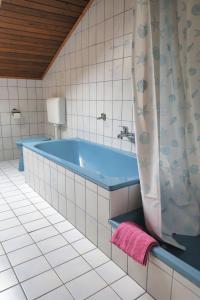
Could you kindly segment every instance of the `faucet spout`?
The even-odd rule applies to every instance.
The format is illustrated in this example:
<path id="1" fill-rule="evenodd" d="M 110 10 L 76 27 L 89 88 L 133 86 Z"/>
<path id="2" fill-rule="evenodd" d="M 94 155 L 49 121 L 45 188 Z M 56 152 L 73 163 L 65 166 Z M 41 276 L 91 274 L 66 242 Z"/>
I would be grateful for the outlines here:
<path id="1" fill-rule="evenodd" d="M 126 126 L 122 126 L 122 130 L 121 131 L 117 136 L 117 138 L 122 139 L 125 137 L 132 143 L 135 143 L 135 134 L 130 132 L 129 131 L 128 127 Z"/>
<path id="2" fill-rule="evenodd" d="M 101 113 L 101 116 L 96 118 L 98 119 L 96 120 L 100 120 L 103 119 L 101 120 L 106 121 L 106 114 L 105 113 Z"/>

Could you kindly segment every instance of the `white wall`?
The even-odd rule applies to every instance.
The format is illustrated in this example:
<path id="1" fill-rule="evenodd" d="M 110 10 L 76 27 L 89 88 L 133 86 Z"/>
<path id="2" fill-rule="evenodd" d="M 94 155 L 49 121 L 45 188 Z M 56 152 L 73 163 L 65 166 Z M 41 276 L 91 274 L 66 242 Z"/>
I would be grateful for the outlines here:
<path id="1" fill-rule="evenodd" d="M 42 81 L 38 80 L 9 79 L 5 78 L 0 78 L 0 160 L 5 160 L 14 159 L 18 157 L 18 152 L 16 146 L 16 140 L 20 137 L 24 137 L 37 134 L 42 134 L 46 131 L 44 127 L 46 114 L 44 114 L 44 106 L 42 86 Z M 22 113 L 22 120 L 13 120 L 11 117 L 11 110 L 14 108 L 20 109 Z"/>
<path id="2" fill-rule="evenodd" d="M 117 139 L 117 134 L 121 131 L 120 125 L 127 125 L 131 131 L 134 131 L 133 106 L 133 101 L 131 75 L 131 68 L 133 17 L 133 8 L 134 0 L 95 0 L 76 30 L 67 42 L 56 60 L 43 80 L 44 94 L 45 98 L 56 96 L 66 96 L 67 101 L 66 125 L 62 131 L 62 137 L 75 136 L 101 143 L 129 150 L 134 150 L 134 146 L 129 142 Z M 102 112 L 106 113 L 107 117 L 107 122 L 95 120 Z M 53 135 L 52 127 L 48 132 Z"/>

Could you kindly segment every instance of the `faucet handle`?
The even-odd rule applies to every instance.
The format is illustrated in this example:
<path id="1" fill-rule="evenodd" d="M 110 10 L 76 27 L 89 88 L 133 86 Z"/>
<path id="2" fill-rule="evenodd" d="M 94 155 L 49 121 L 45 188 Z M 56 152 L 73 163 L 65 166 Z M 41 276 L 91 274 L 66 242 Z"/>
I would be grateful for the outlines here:
<path id="1" fill-rule="evenodd" d="M 127 133 L 129 132 L 128 126 L 118 126 L 122 128 L 122 132 Z"/>

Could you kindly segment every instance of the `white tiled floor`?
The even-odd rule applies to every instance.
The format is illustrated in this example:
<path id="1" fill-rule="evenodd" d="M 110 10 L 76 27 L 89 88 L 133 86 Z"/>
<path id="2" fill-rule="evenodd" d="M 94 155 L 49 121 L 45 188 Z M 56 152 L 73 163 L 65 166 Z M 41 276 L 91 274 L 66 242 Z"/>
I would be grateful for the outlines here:
<path id="1" fill-rule="evenodd" d="M 34 299 L 47 300 L 68 300 L 75 299 L 80 300 L 84 299 L 97 300 L 117 300 L 152 299 L 138 284 L 129 277 L 115 264 L 98 249 L 46 202 L 29 187 L 24 183 L 24 174 L 17 171 L 17 161 L 10 161 L 6 162 L 0 162 L 0 300 L 30 300 Z"/>

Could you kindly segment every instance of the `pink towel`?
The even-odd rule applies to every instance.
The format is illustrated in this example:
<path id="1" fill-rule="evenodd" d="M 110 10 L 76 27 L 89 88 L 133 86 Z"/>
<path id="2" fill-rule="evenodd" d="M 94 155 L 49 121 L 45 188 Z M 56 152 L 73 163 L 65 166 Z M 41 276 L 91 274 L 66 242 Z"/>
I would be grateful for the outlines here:
<path id="1" fill-rule="evenodd" d="M 129 222 L 124 222 L 120 224 L 114 233 L 112 237 L 111 242 L 114 244 L 135 260 L 141 264 L 146 265 L 149 252 L 153 246 L 158 245 L 158 242 L 152 237 L 146 233 L 136 224 L 132 222 L 128 221 Z"/>

